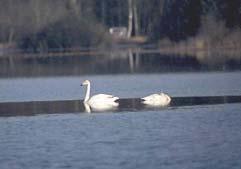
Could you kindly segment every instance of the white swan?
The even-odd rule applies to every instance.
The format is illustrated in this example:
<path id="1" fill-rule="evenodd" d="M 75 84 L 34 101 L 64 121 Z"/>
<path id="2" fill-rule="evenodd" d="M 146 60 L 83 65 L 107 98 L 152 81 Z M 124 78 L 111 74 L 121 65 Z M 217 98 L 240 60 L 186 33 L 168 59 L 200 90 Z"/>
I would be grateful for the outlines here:
<path id="1" fill-rule="evenodd" d="M 160 93 L 158 94 L 154 94 L 141 98 L 142 99 L 142 103 L 150 106 L 167 106 L 171 101 L 170 95 L 169 97 L 168 95 L 164 93 Z"/>
<path id="2" fill-rule="evenodd" d="M 82 86 L 87 86 L 86 95 L 85 93 L 84 103 L 91 107 L 91 108 L 95 110 L 99 110 L 102 111 L 111 109 L 120 105 L 116 102 L 119 98 L 112 95 L 102 94 L 98 94 L 91 97 L 90 96 L 90 82 L 89 80 L 85 80 L 81 85 Z"/>

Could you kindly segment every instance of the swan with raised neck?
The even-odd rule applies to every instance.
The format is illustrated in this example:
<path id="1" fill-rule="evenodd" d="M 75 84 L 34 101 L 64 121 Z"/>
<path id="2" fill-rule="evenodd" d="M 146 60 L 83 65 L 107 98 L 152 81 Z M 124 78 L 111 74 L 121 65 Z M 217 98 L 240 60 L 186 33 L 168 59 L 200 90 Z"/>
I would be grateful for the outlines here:
<path id="1" fill-rule="evenodd" d="M 90 81 L 89 80 L 85 80 L 81 85 L 82 86 L 87 86 L 87 89 L 86 89 L 84 101 L 85 103 L 89 100 L 90 96 Z"/>
<path id="2" fill-rule="evenodd" d="M 102 107 L 100 108 L 107 107 L 117 107 L 119 104 L 116 102 L 119 98 L 112 95 L 104 94 L 98 94 L 91 97 L 90 98 L 90 93 L 91 85 L 89 80 L 85 80 L 81 85 L 82 86 L 87 86 L 86 89 L 85 97 L 84 99 L 84 103 L 86 103 L 90 105 L 92 107 Z"/>

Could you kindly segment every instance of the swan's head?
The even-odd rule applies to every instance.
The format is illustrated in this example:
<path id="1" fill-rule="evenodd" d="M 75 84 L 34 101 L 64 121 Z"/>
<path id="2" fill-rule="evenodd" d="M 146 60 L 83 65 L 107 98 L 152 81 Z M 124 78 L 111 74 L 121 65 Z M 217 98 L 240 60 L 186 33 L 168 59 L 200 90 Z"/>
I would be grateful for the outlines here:
<path id="1" fill-rule="evenodd" d="M 165 94 L 164 95 L 166 99 L 166 102 L 169 104 L 171 101 L 171 97 L 169 95 Z"/>
<path id="2" fill-rule="evenodd" d="M 90 81 L 89 80 L 85 80 L 81 85 L 81 86 L 90 85 Z"/>
<path id="3" fill-rule="evenodd" d="M 168 96 L 167 98 L 167 102 L 170 103 L 171 102 L 171 98 Z"/>

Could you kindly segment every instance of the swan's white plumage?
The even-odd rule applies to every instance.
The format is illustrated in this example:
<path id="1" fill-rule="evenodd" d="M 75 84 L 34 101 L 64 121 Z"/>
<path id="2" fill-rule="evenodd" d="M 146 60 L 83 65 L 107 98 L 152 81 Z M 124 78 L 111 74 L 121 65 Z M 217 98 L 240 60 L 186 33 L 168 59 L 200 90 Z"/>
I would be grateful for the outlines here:
<path id="1" fill-rule="evenodd" d="M 89 80 L 85 80 L 82 84 L 82 86 L 87 86 L 87 88 L 85 96 L 84 103 L 89 105 L 92 109 L 99 110 L 105 110 L 113 108 L 118 106 L 120 104 L 116 102 L 119 98 L 112 95 L 104 94 L 98 94 L 91 97 L 90 96 L 90 82 Z"/>
<path id="2" fill-rule="evenodd" d="M 147 105 L 154 106 L 164 106 L 168 105 L 171 101 L 170 95 L 169 97 L 168 95 L 164 93 L 160 93 L 158 94 L 152 94 L 148 96 L 141 98 L 143 100 L 142 103 Z"/>
<path id="3" fill-rule="evenodd" d="M 88 100 L 89 103 L 92 102 L 104 103 L 107 102 L 114 102 L 119 99 L 119 98 L 112 95 L 102 94 L 98 94 L 93 96 Z"/>

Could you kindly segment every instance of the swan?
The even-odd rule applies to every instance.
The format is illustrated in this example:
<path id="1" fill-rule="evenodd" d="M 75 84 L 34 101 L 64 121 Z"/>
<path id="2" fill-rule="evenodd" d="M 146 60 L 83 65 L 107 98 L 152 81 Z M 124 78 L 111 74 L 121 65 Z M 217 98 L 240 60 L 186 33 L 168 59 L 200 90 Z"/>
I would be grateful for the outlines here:
<path id="1" fill-rule="evenodd" d="M 116 102 L 119 98 L 112 95 L 102 94 L 98 94 L 91 97 L 90 96 L 90 82 L 89 80 L 85 80 L 81 85 L 82 86 L 87 86 L 87 87 L 84 100 L 84 104 L 85 104 L 91 107 L 92 109 L 97 110 L 108 110 L 115 107 L 119 106 L 119 103 Z"/>
<path id="2" fill-rule="evenodd" d="M 151 106 L 167 106 L 171 101 L 171 97 L 164 93 L 161 93 L 157 94 L 152 94 L 148 96 L 141 98 L 143 104 Z"/>

